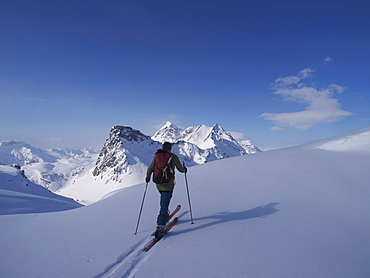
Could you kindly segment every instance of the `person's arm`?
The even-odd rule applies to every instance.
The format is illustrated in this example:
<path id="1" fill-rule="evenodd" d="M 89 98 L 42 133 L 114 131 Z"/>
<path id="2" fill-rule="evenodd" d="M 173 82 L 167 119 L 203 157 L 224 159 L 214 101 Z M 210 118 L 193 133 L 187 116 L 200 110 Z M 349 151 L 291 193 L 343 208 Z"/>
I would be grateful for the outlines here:
<path id="1" fill-rule="evenodd" d="M 153 171 L 155 162 L 155 158 L 153 158 L 153 159 L 150 166 L 148 167 L 146 177 L 146 182 L 149 182 L 150 180 L 151 175 Z"/>
<path id="2" fill-rule="evenodd" d="M 172 159 L 173 163 L 173 165 L 177 168 L 179 172 L 184 173 L 188 172 L 187 171 L 187 168 L 182 165 L 181 164 L 177 155 L 173 155 Z"/>

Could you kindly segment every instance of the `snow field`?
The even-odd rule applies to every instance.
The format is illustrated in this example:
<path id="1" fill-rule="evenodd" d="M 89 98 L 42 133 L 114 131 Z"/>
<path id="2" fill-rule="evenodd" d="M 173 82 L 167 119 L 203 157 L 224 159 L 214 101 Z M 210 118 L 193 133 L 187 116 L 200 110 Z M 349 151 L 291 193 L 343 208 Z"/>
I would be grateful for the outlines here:
<path id="1" fill-rule="evenodd" d="M 353 151 L 353 140 L 346 140 L 352 144 L 348 149 L 341 145 L 341 150 L 325 150 L 316 148 L 324 143 L 284 149 L 215 161 L 190 168 L 187 174 L 195 224 L 191 225 L 186 189 L 183 174 L 176 173 L 177 183 L 170 208 L 179 204 L 183 206 L 178 214 L 180 221 L 166 237 L 147 253 L 140 251 L 150 240 L 150 234 L 154 229 L 159 204 L 159 196 L 151 182 L 148 188 L 138 234 L 133 236 L 144 190 L 145 184 L 118 190 L 101 200 L 88 206 L 61 212 L 8 215 L 0 215 L 0 277 L 201 277 L 369 277 L 370 239 L 368 235 L 370 230 L 370 190 L 368 184 L 370 177 L 370 153 Z"/>

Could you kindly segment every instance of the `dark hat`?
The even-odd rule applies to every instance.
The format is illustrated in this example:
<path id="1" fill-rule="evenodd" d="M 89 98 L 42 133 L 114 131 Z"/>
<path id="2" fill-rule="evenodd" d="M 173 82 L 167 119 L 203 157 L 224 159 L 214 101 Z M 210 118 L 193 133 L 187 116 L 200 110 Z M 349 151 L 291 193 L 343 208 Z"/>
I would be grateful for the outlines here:
<path id="1" fill-rule="evenodd" d="M 171 150 L 172 148 L 172 144 L 168 142 L 164 142 L 162 145 L 162 149 Z"/>

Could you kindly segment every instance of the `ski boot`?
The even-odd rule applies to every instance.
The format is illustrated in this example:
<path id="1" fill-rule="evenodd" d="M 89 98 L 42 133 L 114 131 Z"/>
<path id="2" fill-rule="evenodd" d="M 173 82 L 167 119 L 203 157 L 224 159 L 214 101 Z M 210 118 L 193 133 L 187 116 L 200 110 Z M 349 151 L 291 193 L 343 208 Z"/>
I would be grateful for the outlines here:
<path id="1" fill-rule="evenodd" d="M 157 226 L 154 237 L 155 237 L 155 240 L 158 241 L 163 237 L 166 231 L 166 225 L 157 225 Z"/>

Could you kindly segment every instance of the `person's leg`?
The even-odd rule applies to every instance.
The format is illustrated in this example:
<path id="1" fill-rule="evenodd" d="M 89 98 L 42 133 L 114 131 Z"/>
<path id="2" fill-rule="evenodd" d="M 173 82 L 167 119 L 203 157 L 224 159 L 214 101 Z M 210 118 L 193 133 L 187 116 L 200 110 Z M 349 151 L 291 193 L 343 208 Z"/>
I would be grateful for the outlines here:
<path id="1" fill-rule="evenodd" d="M 168 216 L 168 210 L 171 198 L 172 198 L 173 191 L 160 191 L 161 196 L 160 199 L 160 211 L 157 220 L 157 225 L 164 225 L 166 224 L 166 220 Z"/>

